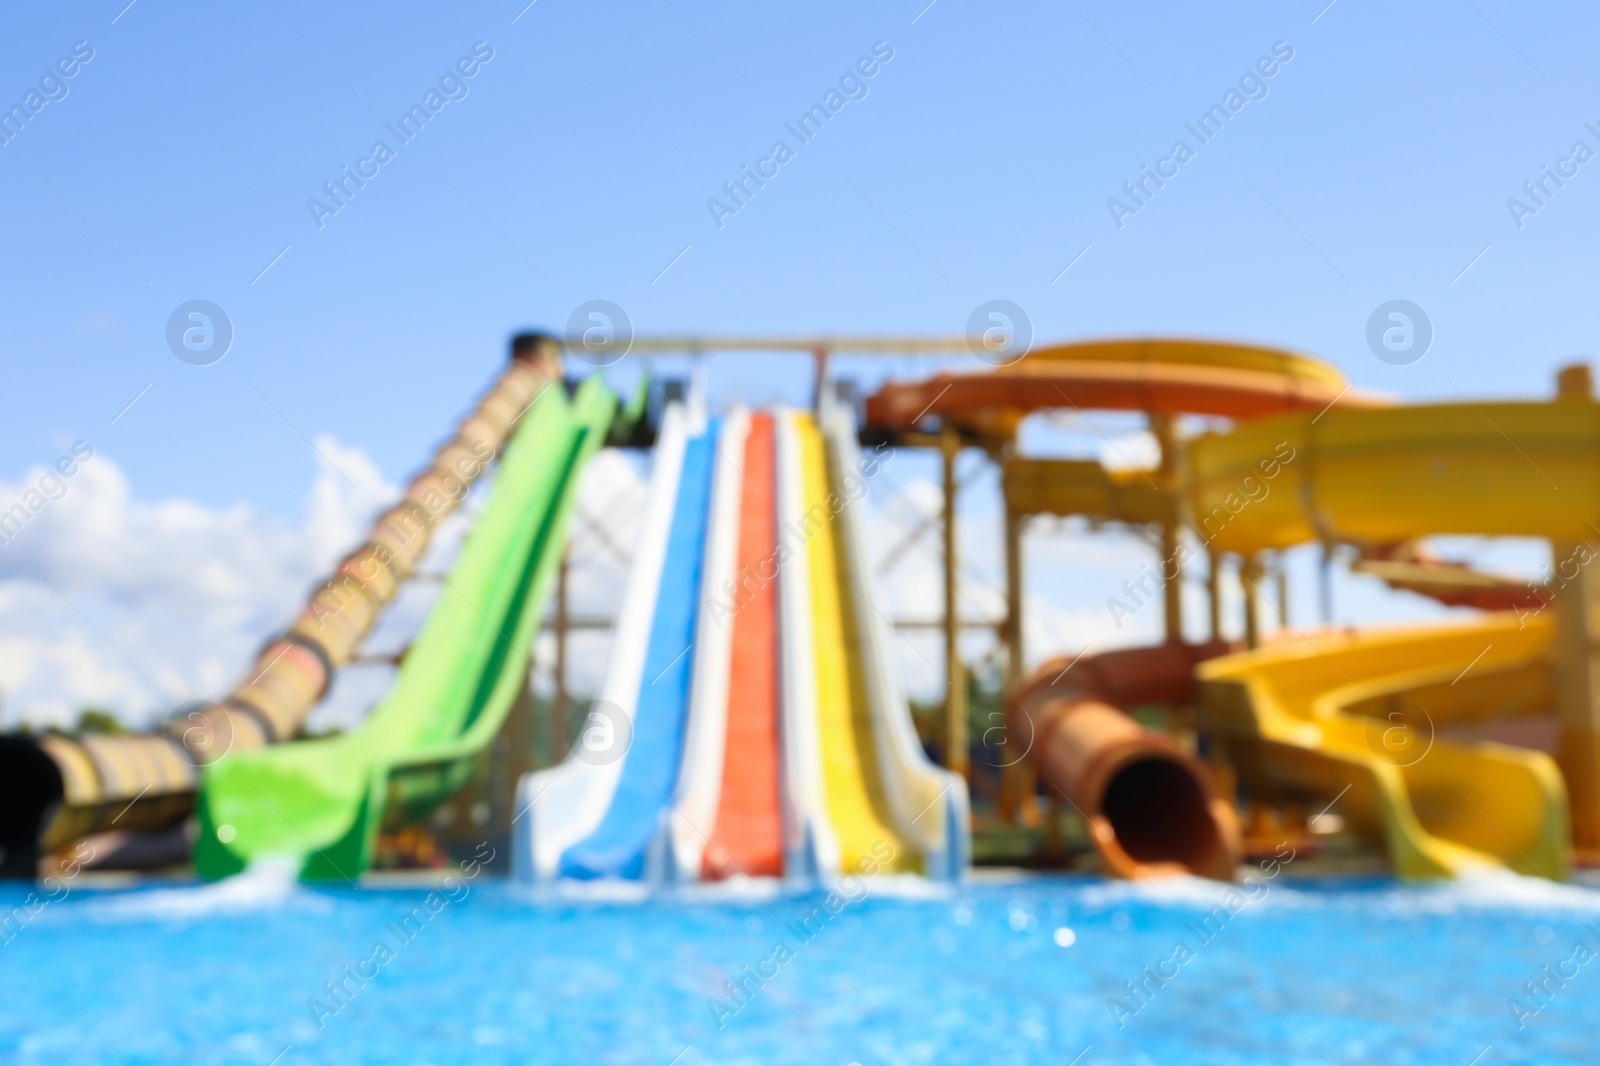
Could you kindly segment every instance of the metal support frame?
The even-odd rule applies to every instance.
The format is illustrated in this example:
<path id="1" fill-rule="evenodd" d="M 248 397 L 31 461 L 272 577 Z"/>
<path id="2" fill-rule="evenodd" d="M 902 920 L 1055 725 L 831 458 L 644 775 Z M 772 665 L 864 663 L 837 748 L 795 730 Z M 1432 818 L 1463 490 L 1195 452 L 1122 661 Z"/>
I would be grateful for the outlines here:
<path id="1" fill-rule="evenodd" d="M 967 726 L 967 699 L 965 669 L 960 653 L 958 550 L 956 505 L 958 490 L 955 475 L 955 464 L 961 449 L 960 439 L 955 427 L 946 424 L 939 435 L 942 475 L 943 511 L 942 527 L 943 541 L 944 645 L 947 682 L 944 722 L 945 768 L 968 777 Z"/>
<path id="2" fill-rule="evenodd" d="M 1244 605 L 1244 633 L 1246 648 L 1255 649 L 1260 646 L 1259 601 L 1259 586 L 1262 574 L 1262 567 L 1259 555 L 1252 553 L 1242 557 L 1239 569 Z"/>
<path id="3" fill-rule="evenodd" d="M 570 547 L 561 557 L 557 578 L 554 633 L 555 653 L 553 688 L 550 704 L 550 720 L 548 724 L 547 750 L 549 765 L 557 764 L 565 754 L 568 694 L 567 689 L 567 638 L 570 628 L 568 581 L 570 565 Z"/>
<path id="4" fill-rule="evenodd" d="M 1165 640 L 1170 643 L 1182 643 L 1182 571 L 1179 556 L 1179 522 L 1162 522 L 1159 530 L 1160 574 L 1163 591 Z M 1163 489 L 1170 492 L 1176 489 L 1178 455 L 1172 417 L 1164 415 L 1150 415 L 1148 427 L 1157 440 L 1160 452 L 1157 480 Z"/>

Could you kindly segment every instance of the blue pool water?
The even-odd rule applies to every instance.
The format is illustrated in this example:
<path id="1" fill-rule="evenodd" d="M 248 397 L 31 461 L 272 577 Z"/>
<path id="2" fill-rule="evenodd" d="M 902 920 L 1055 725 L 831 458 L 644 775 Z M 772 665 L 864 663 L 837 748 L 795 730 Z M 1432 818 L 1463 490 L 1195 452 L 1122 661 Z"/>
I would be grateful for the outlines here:
<path id="1" fill-rule="evenodd" d="M 725 1063 L 1031 1063 L 1276 1064 L 1437 1063 L 1593 1063 L 1600 1059 L 1600 961 L 1575 961 L 1574 942 L 1600 947 L 1600 890 L 1514 880 L 1433 889 L 1384 882 L 1294 883 L 1281 876 L 1231 915 L 1221 886 L 1190 881 L 1143 887 L 1068 877 L 986 880 L 946 889 L 880 877 L 832 917 L 816 916 L 822 896 L 755 891 L 643 901 L 600 883 L 537 899 L 485 876 L 428 899 L 427 888 L 309 889 L 254 875 L 221 885 L 92 890 L 79 886 L 0 938 L 0 1062 L 53 1064 L 254 1063 L 308 1064 Z M 726 996 L 725 981 L 744 977 L 746 966 L 770 976 L 743 1004 Z M 1543 966 L 1569 974 L 1542 1003 L 1527 997 L 1522 982 L 1544 979 Z M 1139 999 L 1126 992 L 1147 965 L 1170 975 Z M 23 889 L 0 887 L 1 915 L 23 902 Z M 1515 1019 L 1508 1002 L 1518 994 L 1539 1012 Z M 345 978 L 343 1003 L 327 995 L 323 982 Z M 1205 937 L 1195 928 L 1221 906 Z M 344 966 L 367 974 L 361 987 Z"/>

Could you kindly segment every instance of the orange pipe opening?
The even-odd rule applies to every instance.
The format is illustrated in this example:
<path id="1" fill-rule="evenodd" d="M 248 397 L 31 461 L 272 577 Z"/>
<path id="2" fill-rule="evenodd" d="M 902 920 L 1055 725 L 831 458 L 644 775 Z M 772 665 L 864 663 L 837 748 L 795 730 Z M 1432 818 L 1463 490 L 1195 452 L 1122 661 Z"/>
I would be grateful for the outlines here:
<path id="1" fill-rule="evenodd" d="M 1018 686 L 1008 702 L 1008 726 L 1013 737 L 1032 739 L 1027 748 L 1041 778 L 1069 801 L 1084 818 L 1092 843 L 1111 875 L 1139 879 L 1187 874 L 1232 881 L 1242 850 L 1238 820 L 1231 804 L 1217 796 L 1207 769 L 1167 734 L 1142 727 L 1124 712 L 1130 706 L 1153 703 L 1183 704 L 1193 697 L 1193 666 L 1233 649 L 1224 642 L 1201 645 L 1170 644 L 1045 663 Z"/>

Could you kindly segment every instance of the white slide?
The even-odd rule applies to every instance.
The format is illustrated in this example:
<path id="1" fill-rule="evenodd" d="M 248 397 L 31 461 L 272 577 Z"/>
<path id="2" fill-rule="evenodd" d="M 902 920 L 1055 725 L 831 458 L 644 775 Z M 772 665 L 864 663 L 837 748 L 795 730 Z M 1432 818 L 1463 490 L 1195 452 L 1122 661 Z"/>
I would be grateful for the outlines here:
<path id="1" fill-rule="evenodd" d="M 779 555 L 779 647 L 782 797 L 786 881 L 830 881 L 836 877 L 840 866 L 840 849 L 827 812 L 822 766 L 816 692 L 809 562 L 801 515 L 805 509 L 801 452 L 793 411 L 780 410 L 775 413 L 776 485 Z"/>
<path id="2" fill-rule="evenodd" d="M 704 852 L 719 811 L 725 754 L 733 625 L 717 623 L 714 605 L 728 599 L 738 560 L 745 446 L 749 428 L 749 412 L 737 407 L 722 419 L 713 474 L 687 716 L 680 767 L 672 803 L 663 809 L 660 834 L 651 848 L 646 877 L 651 883 L 699 881 Z"/>
<path id="3" fill-rule="evenodd" d="M 516 809 L 520 812 L 512 832 L 514 877 L 520 882 L 543 882 L 556 879 L 564 851 L 596 830 L 609 807 L 626 757 L 610 759 L 605 751 L 625 727 L 610 719 L 619 715 L 628 724 L 634 720 L 677 495 L 688 432 L 686 415 L 678 404 L 669 404 L 665 409 L 655 451 L 649 502 L 644 515 L 639 542 L 628 574 L 608 666 L 597 707 L 592 708 L 576 746 L 558 766 L 524 775 L 517 787 Z"/>
<path id="4" fill-rule="evenodd" d="M 894 661 L 894 637 L 877 591 L 876 574 L 867 549 L 868 514 L 865 499 L 871 476 L 876 472 L 876 458 L 862 459 L 853 410 L 825 388 L 818 418 L 825 439 L 830 486 L 846 502 L 839 514 L 844 559 L 860 641 L 858 646 L 878 764 L 893 830 L 923 853 L 925 874 L 933 880 L 958 881 L 970 864 L 970 804 L 965 778 L 930 763 L 916 735 L 898 663 Z"/>

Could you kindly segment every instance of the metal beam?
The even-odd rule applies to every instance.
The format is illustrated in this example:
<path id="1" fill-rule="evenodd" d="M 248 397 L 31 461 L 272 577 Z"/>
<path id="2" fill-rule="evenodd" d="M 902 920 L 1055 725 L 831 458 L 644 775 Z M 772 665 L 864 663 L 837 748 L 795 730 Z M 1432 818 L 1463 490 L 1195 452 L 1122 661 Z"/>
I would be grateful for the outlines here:
<path id="1" fill-rule="evenodd" d="M 886 356 L 913 354 L 938 355 L 971 355 L 974 349 L 966 336 L 871 336 L 859 335 L 768 337 L 749 335 L 715 336 L 657 336 L 635 337 L 624 348 L 629 352 L 694 354 L 714 351 L 775 352 L 791 352 L 808 355 L 824 349 L 831 355 Z M 567 351 L 593 352 L 579 336 L 564 340 Z"/>
<path id="2" fill-rule="evenodd" d="M 880 576 L 887 574 L 911 548 L 915 546 L 927 532 L 943 521 L 943 513 L 924 514 L 911 531 L 904 536 L 878 563 L 878 572 Z M 986 463 L 969 469 L 966 477 L 960 480 L 955 487 L 957 492 L 969 487 L 991 469 Z"/>

